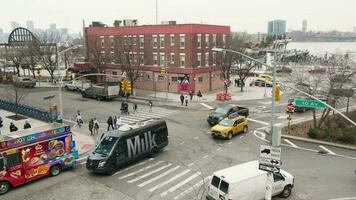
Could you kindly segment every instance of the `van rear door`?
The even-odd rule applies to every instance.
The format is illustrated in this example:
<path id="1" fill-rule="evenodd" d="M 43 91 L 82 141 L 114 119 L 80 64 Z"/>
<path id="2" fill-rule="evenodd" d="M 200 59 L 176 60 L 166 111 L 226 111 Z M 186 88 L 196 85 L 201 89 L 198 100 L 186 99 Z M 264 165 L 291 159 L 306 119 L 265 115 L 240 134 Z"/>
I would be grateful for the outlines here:
<path id="1" fill-rule="evenodd" d="M 227 196 L 229 188 L 229 183 L 228 183 L 225 181 L 216 176 L 213 176 L 212 180 L 210 184 L 208 195 L 214 199 L 219 200 L 227 200 Z"/>

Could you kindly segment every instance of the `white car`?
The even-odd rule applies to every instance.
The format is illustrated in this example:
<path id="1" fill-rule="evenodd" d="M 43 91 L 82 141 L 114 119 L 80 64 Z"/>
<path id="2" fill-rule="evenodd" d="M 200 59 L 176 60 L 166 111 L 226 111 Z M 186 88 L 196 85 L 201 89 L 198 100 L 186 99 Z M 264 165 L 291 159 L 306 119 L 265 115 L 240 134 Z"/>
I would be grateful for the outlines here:
<path id="1" fill-rule="evenodd" d="M 65 84 L 64 83 L 64 88 L 68 91 L 76 91 L 81 92 L 88 88 L 90 88 L 90 84 L 89 82 L 79 81 L 71 81 L 69 82 Z"/>

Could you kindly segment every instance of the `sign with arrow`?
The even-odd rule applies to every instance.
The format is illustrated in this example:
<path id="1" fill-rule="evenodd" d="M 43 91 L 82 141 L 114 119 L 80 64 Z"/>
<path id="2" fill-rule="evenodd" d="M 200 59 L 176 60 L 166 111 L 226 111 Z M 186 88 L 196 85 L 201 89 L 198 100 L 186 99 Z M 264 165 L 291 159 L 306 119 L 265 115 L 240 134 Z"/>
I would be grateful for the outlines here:
<path id="1" fill-rule="evenodd" d="M 272 159 L 265 158 L 261 158 L 260 157 L 259 162 L 262 163 L 270 165 L 277 166 L 279 167 L 281 165 L 281 161 L 276 160 Z"/>
<path id="2" fill-rule="evenodd" d="M 264 158 L 271 159 L 279 161 L 281 160 L 281 148 L 279 147 L 274 147 L 267 145 L 260 145 L 260 158 Z"/>
<path id="3" fill-rule="evenodd" d="M 281 170 L 277 167 L 268 165 L 261 163 L 259 165 L 259 169 L 265 171 L 273 173 L 277 173 Z"/>

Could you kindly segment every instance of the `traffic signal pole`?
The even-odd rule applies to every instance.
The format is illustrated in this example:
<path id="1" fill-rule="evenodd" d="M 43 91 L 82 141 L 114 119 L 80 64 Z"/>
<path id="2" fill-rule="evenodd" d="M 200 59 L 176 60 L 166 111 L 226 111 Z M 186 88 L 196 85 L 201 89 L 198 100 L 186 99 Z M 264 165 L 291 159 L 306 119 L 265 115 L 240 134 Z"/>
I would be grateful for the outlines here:
<path id="1" fill-rule="evenodd" d="M 276 52 L 274 52 L 274 62 L 272 70 L 273 80 L 273 85 L 271 99 L 272 97 L 272 111 L 271 128 L 271 135 L 272 133 L 271 141 L 270 141 L 272 146 L 279 146 L 280 136 L 279 138 L 279 133 L 276 132 L 274 124 L 275 124 L 275 106 L 276 84 L 276 76 L 275 78 L 276 70 L 276 64 L 277 60 L 276 56 Z"/>

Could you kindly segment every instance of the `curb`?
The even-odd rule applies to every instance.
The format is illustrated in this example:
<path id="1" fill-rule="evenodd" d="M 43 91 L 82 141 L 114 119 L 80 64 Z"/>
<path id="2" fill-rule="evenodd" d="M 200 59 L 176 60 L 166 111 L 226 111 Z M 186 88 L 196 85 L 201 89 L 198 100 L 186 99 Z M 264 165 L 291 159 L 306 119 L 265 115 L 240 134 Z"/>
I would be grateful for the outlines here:
<path id="1" fill-rule="evenodd" d="M 86 154 L 92 150 L 92 148 L 88 149 L 84 149 L 86 150 L 82 152 L 78 155 L 81 156 Z M 72 134 L 77 136 L 75 137 L 83 137 L 81 133 L 74 131 L 71 132 L 73 133 Z M 95 140 L 90 137 L 91 136 L 87 136 L 85 137 L 90 138 L 91 142 L 90 146 L 91 144 L 94 148 L 95 144 Z M 79 152 L 78 148 L 82 148 L 78 146 L 77 147 L 77 149 Z M 77 141 L 76 144 L 76 145 L 78 145 Z"/>
<path id="2" fill-rule="evenodd" d="M 322 141 L 313 139 L 305 138 L 301 137 L 293 136 L 282 134 L 282 138 L 284 138 L 296 140 L 306 142 L 313 143 L 317 144 L 330 146 L 335 147 L 351 150 L 356 150 L 356 147 L 334 143 Z"/>

